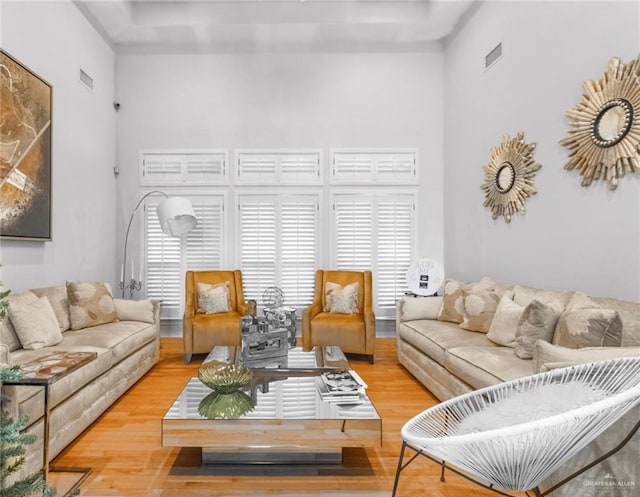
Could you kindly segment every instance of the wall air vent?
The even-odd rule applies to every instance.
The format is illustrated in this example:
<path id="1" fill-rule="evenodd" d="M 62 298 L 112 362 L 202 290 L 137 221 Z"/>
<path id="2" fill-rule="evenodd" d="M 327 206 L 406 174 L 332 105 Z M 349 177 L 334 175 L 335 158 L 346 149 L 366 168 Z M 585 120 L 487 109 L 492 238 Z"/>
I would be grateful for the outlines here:
<path id="1" fill-rule="evenodd" d="M 485 71 L 491 67 L 498 61 L 503 57 L 503 49 L 502 42 L 499 42 L 485 57 Z"/>
<path id="2" fill-rule="evenodd" d="M 93 90 L 94 85 L 94 81 L 92 77 L 87 73 L 84 70 L 80 69 L 80 82 L 89 89 Z"/>

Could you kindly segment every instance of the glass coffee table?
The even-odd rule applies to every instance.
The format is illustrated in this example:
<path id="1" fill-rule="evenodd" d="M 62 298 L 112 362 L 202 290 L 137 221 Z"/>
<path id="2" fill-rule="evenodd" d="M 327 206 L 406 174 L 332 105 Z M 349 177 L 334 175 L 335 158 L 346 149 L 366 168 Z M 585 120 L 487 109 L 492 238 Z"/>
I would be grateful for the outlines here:
<path id="1" fill-rule="evenodd" d="M 380 446 L 382 438 L 382 423 L 374 405 L 366 395 L 362 393 L 357 403 L 347 404 L 323 401 L 318 390 L 317 378 L 324 372 L 348 369 L 348 362 L 339 347 L 319 347 L 308 353 L 297 347 L 289 350 L 286 357 L 243 365 L 253 371 L 254 379 L 237 395 L 237 402 L 231 400 L 219 412 L 220 416 L 208 417 L 201 415 L 199 411 L 210 412 L 212 391 L 196 377 L 191 378 L 162 420 L 162 446 L 202 448 L 202 464 L 241 464 L 342 463 L 342 448 Z M 215 347 L 202 365 L 212 362 L 238 364 L 241 356 L 239 347 Z"/>

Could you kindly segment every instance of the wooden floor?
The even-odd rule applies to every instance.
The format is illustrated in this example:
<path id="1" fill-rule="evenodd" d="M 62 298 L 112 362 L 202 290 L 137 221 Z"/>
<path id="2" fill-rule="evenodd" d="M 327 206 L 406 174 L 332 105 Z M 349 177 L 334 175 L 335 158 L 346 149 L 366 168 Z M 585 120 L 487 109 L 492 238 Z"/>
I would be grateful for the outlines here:
<path id="1" fill-rule="evenodd" d="M 193 449 L 162 448 L 160 435 L 161 419 L 191 376 L 196 376 L 200 357 L 196 356 L 190 365 L 183 364 L 181 338 L 161 338 L 160 362 L 58 457 L 54 460 L 54 467 L 91 467 L 93 472 L 82 485 L 81 495 L 134 497 L 259 496 L 386 497 L 391 495 L 401 442 L 400 429 L 408 419 L 438 401 L 397 362 L 394 338 L 377 339 L 375 365 L 370 365 L 366 360 L 350 359 L 351 365 L 369 385 L 368 392 L 383 421 L 383 447 L 348 450 L 342 467 L 322 468 L 304 467 L 295 471 L 274 467 L 261 467 L 248 471 L 235 466 L 226 475 L 204 470 L 199 466 L 199 452 Z M 422 496 L 441 497 L 485 496 L 496 495 L 448 472 L 445 484 L 439 481 L 439 466 L 419 457 L 402 473 L 398 497 Z"/>

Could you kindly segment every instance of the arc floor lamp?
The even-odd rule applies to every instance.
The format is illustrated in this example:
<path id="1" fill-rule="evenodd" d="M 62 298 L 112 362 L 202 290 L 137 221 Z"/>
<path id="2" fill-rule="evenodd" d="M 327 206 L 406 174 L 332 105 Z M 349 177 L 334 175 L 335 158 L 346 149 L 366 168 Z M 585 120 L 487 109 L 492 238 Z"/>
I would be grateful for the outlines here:
<path id="1" fill-rule="evenodd" d="M 130 292 L 130 298 L 133 294 L 133 291 L 141 288 L 142 281 L 136 281 L 133 274 L 129 283 L 125 285 L 125 278 L 124 274 L 127 266 L 127 247 L 130 230 L 135 214 L 146 198 L 152 195 L 161 195 L 165 197 L 157 207 L 157 214 L 162 232 L 173 237 L 178 237 L 191 231 L 197 225 L 197 220 L 191 203 L 186 197 L 171 197 L 159 190 L 155 190 L 145 194 L 138 202 L 131 214 L 127 227 L 124 245 L 120 287 L 122 291 L 122 298 L 124 298 L 127 288 Z"/>

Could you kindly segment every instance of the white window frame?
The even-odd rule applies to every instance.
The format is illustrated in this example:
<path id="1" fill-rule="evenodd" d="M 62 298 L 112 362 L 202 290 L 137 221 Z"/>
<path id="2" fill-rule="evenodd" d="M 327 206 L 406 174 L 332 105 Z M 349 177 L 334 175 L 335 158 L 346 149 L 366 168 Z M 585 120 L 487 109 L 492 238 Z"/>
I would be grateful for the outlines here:
<path id="1" fill-rule="evenodd" d="M 420 225 L 418 208 L 419 202 L 419 193 L 417 188 L 381 187 L 382 188 L 354 189 L 333 188 L 330 193 L 329 205 L 331 213 L 330 230 L 331 247 L 335 247 L 330 253 L 329 261 L 332 268 L 339 268 L 337 251 L 338 241 L 335 206 L 340 197 L 361 198 L 363 202 L 373 198 L 376 203 L 384 200 L 385 197 L 405 197 L 412 202 L 412 223 L 413 227 L 410 240 L 410 255 L 408 261 L 407 268 L 418 252 L 418 237 L 417 230 Z M 376 255 L 375 245 L 373 245 L 371 257 L 371 267 L 355 267 L 356 270 L 370 269 L 373 274 L 373 307 L 377 319 L 392 319 L 395 315 L 395 305 L 380 309 L 378 295 L 378 283 L 379 261 Z M 372 218 L 372 229 L 371 240 L 376 241 L 379 228 L 379 224 Z M 405 281 L 401 280 L 400 285 Z"/>
<path id="2" fill-rule="evenodd" d="M 139 184 L 143 186 L 167 186 L 204 185 L 229 185 L 229 149 L 147 149 L 140 151 Z M 167 178 L 147 173 L 147 163 L 155 158 L 159 159 L 163 158 L 172 159 L 178 164 L 179 172 Z M 202 174 L 190 173 L 189 169 L 190 159 L 194 160 L 207 158 L 221 163 L 221 169 L 219 173 Z"/>
<path id="3" fill-rule="evenodd" d="M 367 184 L 380 186 L 401 185 L 419 185 L 419 157 L 417 148 L 332 148 L 329 153 L 330 159 L 329 185 L 360 185 Z M 383 165 L 385 161 L 393 161 L 400 159 L 404 162 L 410 162 L 405 170 L 399 169 L 391 171 L 385 171 Z M 341 158 L 348 159 L 358 164 L 349 172 L 341 173 L 339 166 Z"/>
<path id="4" fill-rule="evenodd" d="M 279 207 L 288 200 L 301 199 L 307 197 L 316 201 L 316 215 L 315 238 L 316 243 L 315 264 L 315 269 L 320 267 L 324 249 L 318 244 L 322 231 L 323 216 L 322 212 L 324 199 L 322 191 L 318 189 L 306 189 L 299 193 L 292 193 L 278 189 L 271 188 L 261 191 L 257 191 L 253 189 L 246 189 L 236 190 L 234 202 L 235 229 L 235 266 L 244 272 L 241 260 L 241 240 L 242 232 L 241 227 L 240 210 L 243 199 L 267 199 L 272 198 L 276 199 Z M 276 259 L 275 280 L 269 286 L 281 287 L 281 280 L 283 273 L 281 269 L 282 260 Z M 281 222 L 276 218 L 277 227 L 276 232 L 276 258 L 281 252 Z M 284 307 L 295 307 L 297 314 L 297 318 L 301 318 L 301 312 L 308 305 L 298 306 L 291 304 L 291 298 L 287 299 L 286 289 L 285 296 Z M 262 307 L 261 296 L 266 287 L 254 290 L 258 306 Z M 246 290 L 246 281 L 243 281 L 245 285 L 245 298 L 252 292 Z M 313 299 L 313 294 L 311 294 L 309 305 Z M 316 278 L 314 269 L 312 278 Z"/>
<path id="5" fill-rule="evenodd" d="M 235 179 L 235 184 L 263 186 L 268 185 L 321 185 L 323 180 L 323 149 L 238 149 L 234 151 Z M 287 174 L 286 167 L 286 159 L 300 156 L 316 164 L 312 173 L 303 174 L 292 172 Z M 255 172 L 243 171 L 243 159 L 251 159 L 257 161 L 273 162 L 273 171 Z"/>
<path id="6" fill-rule="evenodd" d="M 162 191 L 170 196 L 184 196 L 193 201 L 199 197 L 214 200 L 216 204 L 221 205 L 220 222 L 220 262 L 207 269 L 221 269 L 225 267 L 225 262 L 228 258 L 229 247 L 223 241 L 229 239 L 228 230 L 228 196 L 226 192 L 220 190 L 211 192 L 200 189 L 184 190 L 179 190 L 167 188 Z M 187 270 L 196 270 L 205 268 L 189 268 L 187 262 L 188 256 L 186 248 L 189 233 L 180 237 L 180 286 L 178 300 L 178 307 L 165 308 L 161 307 L 161 319 L 182 319 L 184 313 L 185 293 L 185 275 Z M 140 247 L 142 247 L 142 259 L 144 264 L 143 289 L 144 295 L 148 297 L 148 276 L 149 252 L 147 248 L 147 210 L 149 205 L 155 205 L 162 201 L 162 196 L 151 196 L 145 200 L 140 221 Z M 149 191 L 140 190 L 141 197 Z"/>

